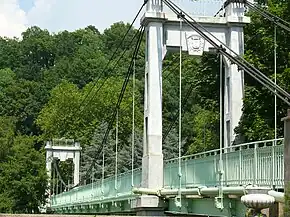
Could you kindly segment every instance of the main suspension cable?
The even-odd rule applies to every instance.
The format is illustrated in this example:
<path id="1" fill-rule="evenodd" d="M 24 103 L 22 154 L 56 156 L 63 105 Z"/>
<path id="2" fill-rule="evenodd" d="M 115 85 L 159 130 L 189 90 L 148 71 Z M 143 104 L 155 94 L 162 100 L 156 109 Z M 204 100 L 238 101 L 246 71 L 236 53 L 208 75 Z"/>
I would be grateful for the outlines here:
<path id="1" fill-rule="evenodd" d="M 132 43 L 139 34 L 139 33 L 142 28 L 142 26 L 140 26 L 138 30 L 136 32 L 132 38 L 130 43 L 128 43 L 126 47 L 123 51 L 121 55 L 115 63 L 112 69 L 110 70 L 114 71 L 117 67 L 121 59 L 123 59 L 123 58 L 125 54 L 128 50 L 129 47 L 132 47 Z M 96 90 L 92 97 L 89 100 L 88 99 L 86 104 L 84 104 L 84 100 L 85 101 L 84 99 L 82 103 L 81 102 L 81 106 L 83 104 L 82 108 L 85 108 L 90 102 L 94 100 L 98 93 L 105 84 L 109 78 L 109 76 L 106 76 L 104 80 L 103 80 L 101 84 Z M 100 76 L 99 76 L 93 87 L 89 92 L 87 95 L 88 96 L 91 92 L 92 94 L 93 90 L 96 86 L 97 82 L 100 80 Z M 83 110 L 80 106 L 79 111 L 81 112 Z"/>
<path id="2" fill-rule="evenodd" d="M 118 51 L 121 47 L 126 38 L 140 14 L 147 2 L 148 1 L 144 1 L 134 18 L 126 32 L 118 46 L 114 52 L 109 60 L 108 64 L 105 67 L 102 71 L 97 79 L 94 84 L 84 98 L 80 104 L 78 110 L 80 110 L 80 108 L 85 101 L 93 90 L 97 84 L 97 83 L 100 78 L 102 74 L 104 74 L 110 64 L 110 63 L 114 58 Z M 129 42 L 125 50 L 127 50 L 130 45 L 131 47 L 132 40 L 136 37 L 134 36 L 131 40 L 130 44 Z M 119 59 L 117 62 L 121 59 L 124 54 L 123 52 L 123 54 Z"/>
<path id="3" fill-rule="evenodd" d="M 237 64 L 240 68 L 244 70 L 250 75 L 258 81 L 273 93 L 275 94 L 282 100 L 289 105 L 290 105 L 289 98 L 290 100 L 290 94 L 277 85 L 271 80 L 261 72 L 241 57 L 235 52 L 222 42 L 216 37 L 207 30 L 200 24 L 187 14 L 181 9 L 169 0 L 163 0 L 163 1 L 172 11 L 178 15 L 179 13 L 178 9 L 193 21 L 193 23 L 188 20 L 187 18 L 183 17 L 183 20 L 193 29 L 198 33 L 207 41 L 226 57 L 233 63 Z M 226 49 L 218 45 L 216 42 L 211 39 L 208 35 L 209 35 L 213 38 L 214 38 L 227 48 Z M 227 49 L 236 56 L 235 57 L 230 54 L 225 50 Z M 277 89 L 278 92 L 276 94 L 274 89 Z M 206 32 L 207 34 L 204 33 Z"/>
<path id="4" fill-rule="evenodd" d="M 136 60 L 134 59 L 133 71 L 132 82 L 133 83 L 132 86 L 133 86 L 132 89 L 132 136 L 131 159 L 131 186 L 133 189 L 134 185 L 134 160 L 135 142 L 135 83 L 136 65 Z"/>
<path id="5" fill-rule="evenodd" d="M 129 79 L 130 76 L 132 72 L 133 62 L 137 55 L 141 44 L 144 33 L 144 28 L 143 28 L 139 35 L 138 41 L 136 45 L 130 65 L 128 69 L 127 75 L 125 79 L 117 102 L 115 108 L 115 110 L 110 121 L 108 126 L 104 137 L 102 141 L 102 144 L 104 150 L 104 145 L 106 142 L 113 123 L 115 119 L 117 110 L 120 108 L 120 105 L 122 101 Z M 87 172 L 86 171 L 85 177 L 87 177 L 92 167 L 95 163 L 99 156 L 94 158 L 92 163 L 90 167 Z"/>
<path id="6" fill-rule="evenodd" d="M 265 18 L 272 22 L 276 25 L 290 32 L 290 27 L 284 24 L 290 25 L 290 23 L 275 15 L 265 10 L 248 1 L 246 1 L 246 5 L 253 10 L 264 17 Z M 279 22 L 280 21 L 281 21 L 285 23 L 285 24 Z"/>
<path id="7" fill-rule="evenodd" d="M 241 57 L 234 51 L 225 44 L 219 39 L 215 36 L 189 15 L 185 12 L 179 7 L 171 1 L 169 0 L 162 0 L 167 4 L 171 4 L 170 8 L 172 11 L 178 15 L 180 11 L 192 20 L 195 25 L 194 25 L 184 17 L 183 18 L 183 19 L 191 28 L 195 30 L 205 39 L 217 49 L 224 54 L 223 55 L 225 56 L 232 62 L 243 68 L 245 68 L 248 73 L 254 72 L 255 76 L 261 78 L 257 81 L 263 80 L 270 85 L 275 86 L 274 82 L 244 59 Z M 288 98 L 290 98 L 290 94 L 288 93 L 280 87 L 276 85 L 276 88 L 283 94 Z M 207 36 L 204 32 L 205 32 L 221 44 L 221 45 L 225 47 L 226 48 L 223 48 L 215 43 L 211 38 Z M 226 51 L 226 49 L 230 51 L 231 53 L 235 55 L 235 57 L 230 54 Z M 282 100 L 284 100 L 283 97 Z M 202 29 L 203 31 L 200 30 Z"/>

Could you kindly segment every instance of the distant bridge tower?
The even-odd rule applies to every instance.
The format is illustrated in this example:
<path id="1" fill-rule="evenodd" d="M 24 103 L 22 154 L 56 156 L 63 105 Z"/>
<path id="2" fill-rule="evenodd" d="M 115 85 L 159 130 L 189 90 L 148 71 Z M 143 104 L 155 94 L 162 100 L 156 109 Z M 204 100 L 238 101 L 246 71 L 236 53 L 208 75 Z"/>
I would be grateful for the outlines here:
<path id="1" fill-rule="evenodd" d="M 142 188 L 159 189 L 163 187 L 163 165 L 162 142 L 162 62 L 168 50 L 169 51 L 175 52 L 180 50 L 180 21 L 175 14 L 164 12 L 163 9 L 162 0 L 149 0 L 147 3 L 146 11 L 141 20 L 141 24 L 145 26 L 146 36 L 146 52 L 145 57 L 146 61 L 145 74 L 144 131 L 144 137 L 142 167 Z M 244 39 L 243 26 L 250 22 L 250 18 L 244 16 L 245 7 L 243 3 L 238 3 L 234 0 L 227 0 L 225 6 L 225 14 L 221 17 L 194 17 L 194 19 L 202 25 L 211 33 L 239 55 L 243 55 L 244 51 Z M 233 65 L 225 58 L 225 93 L 224 97 L 225 119 L 224 125 L 225 129 L 224 142 L 224 147 L 228 147 L 232 145 L 235 139 L 234 129 L 238 124 L 242 114 L 244 87 L 244 80 L 243 71 L 239 71 L 237 65 Z M 186 24 L 186 23 L 182 23 L 182 50 L 187 52 L 191 55 L 199 55 L 210 50 L 212 46 Z M 137 202 L 136 207 L 149 207 L 156 208 L 161 206 L 160 201 L 156 198 L 148 196 L 143 196 Z M 211 37 L 219 46 L 221 43 Z"/>
<path id="2" fill-rule="evenodd" d="M 80 157 L 80 153 L 82 149 L 80 146 L 80 143 L 76 142 L 72 141 L 74 140 L 58 139 L 60 140 L 47 141 L 45 146 L 46 152 L 46 166 L 47 172 L 49 179 L 49 183 L 50 183 L 52 168 L 52 163 L 54 159 L 58 159 L 61 161 L 65 161 L 68 159 L 72 159 L 74 164 L 74 176 L 73 185 L 75 185 L 79 184 L 79 179 Z"/>

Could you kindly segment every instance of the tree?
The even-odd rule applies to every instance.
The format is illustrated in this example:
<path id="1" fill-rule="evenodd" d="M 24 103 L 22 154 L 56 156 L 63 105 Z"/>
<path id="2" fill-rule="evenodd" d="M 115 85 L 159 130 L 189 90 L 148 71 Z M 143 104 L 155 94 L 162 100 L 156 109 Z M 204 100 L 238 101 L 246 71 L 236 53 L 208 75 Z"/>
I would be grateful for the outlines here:
<path id="1" fill-rule="evenodd" d="M 102 71 L 105 66 L 107 61 L 101 51 L 102 42 L 100 38 L 100 35 L 96 33 L 89 28 L 82 30 L 78 30 L 72 33 L 65 31 L 55 36 L 55 42 L 58 47 L 56 51 L 57 59 L 56 63 L 54 68 L 50 70 L 44 71 L 44 80 L 49 79 L 46 83 L 51 87 L 58 85 L 61 81 L 61 79 L 65 79 L 77 85 L 78 87 L 83 88 L 87 84 L 96 78 L 100 76 Z"/>
<path id="2" fill-rule="evenodd" d="M 272 139 L 274 136 L 274 128 L 275 124 L 274 115 L 274 95 L 254 79 L 246 74 L 245 79 L 246 84 L 243 114 L 239 127 L 234 131 L 246 142 L 264 139 Z M 245 58 L 264 73 L 268 77 L 274 81 L 274 24 L 267 20 L 257 13 L 250 11 L 249 14 L 252 20 L 251 24 L 247 25 L 245 29 L 245 50 L 246 48 Z M 289 83 L 289 77 L 288 73 L 289 69 L 289 58 L 288 56 L 290 47 L 288 42 L 290 38 L 287 32 L 277 27 L 277 84 L 285 90 L 289 92 L 290 88 Z M 272 0 L 267 2 L 267 7 L 263 8 L 289 22 L 289 18 L 287 15 L 287 9 L 289 5 L 289 1 L 280 1 Z M 286 105 L 278 97 L 277 104 L 277 120 L 281 119 L 286 112 Z M 283 122 L 277 121 L 277 133 L 278 137 L 283 136 Z"/>
<path id="3" fill-rule="evenodd" d="M 20 48 L 20 44 L 18 40 L 17 39 L 13 39 L 5 38 L 0 37 L 0 69 L 10 68 L 13 70 L 15 70 L 21 63 L 20 59 L 21 55 Z"/>
<path id="4" fill-rule="evenodd" d="M 81 95 L 76 85 L 70 83 L 65 81 L 59 85 L 51 91 L 51 96 L 49 101 L 45 107 L 43 108 L 38 117 L 37 122 L 44 134 L 43 135 L 44 139 L 60 138 L 73 136 L 75 132 L 72 132 L 75 127 L 77 123 L 76 121 L 78 117 L 73 115 L 79 105 L 81 99 Z"/>
<path id="5" fill-rule="evenodd" d="M 170 159 L 177 158 L 179 155 L 179 144 L 178 131 L 176 128 L 172 128 L 172 130 L 171 130 L 166 138 L 163 143 L 163 154 L 164 160 L 168 160 Z M 181 154 L 183 155 L 184 151 L 185 153 L 184 146 L 185 148 L 186 139 L 183 139 L 181 143 Z"/>
<path id="6" fill-rule="evenodd" d="M 52 91 L 50 100 L 40 113 L 37 122 L 38 126 L 42 129 L 44 138 L 63 137 L 80 139 L 84 144 L 88 144 L 91 139 L 96 127 L 98 123 L 105 122 L 109 123 L 115 110 L 115 106 L 122 88 L 123 81 L 117 77 L 118 78 L 110 78 L 107 80 L 101 80 L 100 83 L 104 85 L 98 92 L 97 88 L 93 88 L 93 83 L 88 84 L 81 92 L 75 85 L 65 81 L 54 89 Z M 132 104 L 131 89 L 125 92 L 119 112 L 120 122 L 122 124 L 120 127 L 120 135 L 128 135 L 131 127 L 131 120 L 127 114 L 131 113 Z M 138 105 L 136 105 L 136 125 L 139 126 L 142 124 L 142 116 Z M 139 101 L 139 96 L 137 91 L 136 96 L 136 101 Z"/>
<path id="7" fill-rule="evenodd" d="M 3 162 L 5 162 L 10 153 L 13 141 L 15 134 L 15 125 L 16 119 L 12 117 L 8 117 L 0 116 L 0 139 L 1 143 L 0 148 L 0 163 Z"/>
<path id="8" fill-rule="evenodd" d="M 23 39 L 20 43 L 21 60 L 22 64 L 17 68 L 16 73 L 19 77 L 29 80 L 39 81 L 41 78 L 41 70 L 50 68 L 50 67 L 54 66 L 55 58 L 55 44 L 53 38 L 47 30 L 43 30 L 38 27 L 32 26 L 34 27 L 29 28 L 24 32 L 22 34 Z"/>
<path id="9" fill-rule="evenodd" d="M 38 212 L 38 207 L 45 203 L 45 192 L 47 184 L 47 178 L 45 166 L 45 158 L 41 153 L 34 149 L 34 137 L 18 136 L 14 139 L 10 154 L 5 162 L 0 162 L 0 208 L 1 208 L 0 212 L 16 212 L 27 213 Z"/>
<path id="10" fill-rule="evenodd" d="M 104 122 L 102 122 L 97 126 L 89 146 L 84 150 L 83 154 L 82 163 L 82 167 L 81 176 L 86 179 L 90 179 L 92 177 L 85 177 L 85 176 L 92 165 L 93 165 L 93 169 L 91 169 L 89 174 L 93 174 L 94 179 L 100 179 L 102 178 L 103 164 L 103 152 L 105 155 L 105 161 L 104 165 L 105 177 L 107 177 L 113 175 L 115 166 L 114 165 L 115 161 L 113 160 L 115 159 L 114 152 L 115 154 L 114 147 L 115 140 L 112 137 L 112 133 L 110 133 L 106 142 L 106 143 L 102 144 L 103 138 L 105 133 L 108 126 L 108 124 Z"/>
<path id="11" fill-rule="evenodd" d="M 1 108 L 0 115 L 7 116 L 13 116 L 17 118 L 17 131 L 28 135 L 31 134 L 33 135 L 38 134 L 38 130 L 35 125 L 34 122 L 35 119 L 45 102 L 47 97 L 45 91 L 41 85 L 41 84 L 34 81 L 29 81 L 21 79 L 17 80 L 16 75 L 9 69 L 0 70 L 0 87 L 1 91 L 0 96 L 0 106 Z"/>
<path id="12" fill-rule="evenodd" d="M 42 148 L 44 140 L 63 137 L 77 139 L 83 147 L 82 178 L 90 167 L 93 159 L 97 158 L 94 167 L 94 179 L 102 177 L 102 148 L 105 147 L 105 177 L 115 174 L 115 132 L 116 120 L 113 116 L 138 36 L 132 42 L 132 38 L 138 30 L 132 28 L 122 45 L 111 60 L 112 55 L 116 50 L 130 25 L 120 22 L 112 25 L 101 34 L 96 27 L 91 26 L 71 32 L 65 31 L 53 34 L 38 27 L 32 27 L 23 33 L 23 40 L 0 38 L 0 208 L 0 212 L 30 212 L 44 200 L 40 195 L 43 190 L 44 181 Z M 219 148 L 219 56 L 207 53 L 198 58 L 182 53 L 182 154 L 190 154 Z M 274 135 L 274 98 L 267 89 L 245 74 L 246 87 L 242 118 L 236 131 L 242 142 L 267 139 L 272 139 Z M 163 143 L 164 159 L 178 157 L 178 123 L 177 118 L 179 106 L 179 55 L 168 53 L 163 63 L 163 127 L 164 131 L 172 127 Z M 256 13 L 249 11 L 252 21 L 245 29 L 245 41 L 246 47 L 245 58 L 272 79 L 274 71 L 273 62 L 273 24 Z M 131 77 L 119 108 L 118 173 L 131 170 L 132 120 L 132 80 Z M 145 37 L 143 37 L 136 64 L 135 117 L 135 150 L 134 168 L 140 167 L 142 155 L 145 54 Z M 290 91 L 289 43 L 290 37 L 286 31 L 277 28 L 278 56 L 277 81 L 286 91 Z M 289 1 L 270 0 L 265 9 L 288 21 Z M 64 180 L 68 181 L 71 164 L 62 164 L 60 167 Z M 284 103 L 278 100 L 278 120 L 284 116 L 286 107 Z M 110 123 L 112 124 L 105 144 L 101 144 Z M 282 123 L 278 122 L 278 135 L 283 136 Z M 32 177 L 36 167 L 40 173 Z M 119 64 L 115 66 L 116 61 L 121 57 Z M 28 168 L 31 163 L 32 171 Z M 26 197 L 23 188 L 27 193 Z M 128 51 L 124 51 L 128 46 Z"/>
<path id="13" fill-rule="evenodd" d="M 126 24 L 122 22 L 117 22 L 110 26 L 110 28 L 104 30 L 104 32 L 101 36 L 101 38 L 103 42 L 103 48 L 102 50 L 105 54 L 110 55 L 114 52 L 115 52 L 121 43 L 124 36 L 129 28 L 130 24 Z M 133 29 L 131 29 L 128 34 L 118 51 L 116 57 L 118 57 L 118 54 L 122 52 L 126 47 L 132 43 L 131 40 L 133 36 L 137 30 Z M 130 49 L 134 49 L 132 46 Z M 137 36 L 135 39 L 136 40 Z"/>
<path id="14" fill-rule="evenodd" d="M 199 109 L 195 116 L 194 117 L 194 126 L 193 130 L 195 135 L 193 143 L 188 147 L 187 154 L 193 154 L 210 150 L 217 149 L 219 146 L 219 136 L 218 138 L 219 132 L 219 115 L 210 111 L 203 109 Z"/>

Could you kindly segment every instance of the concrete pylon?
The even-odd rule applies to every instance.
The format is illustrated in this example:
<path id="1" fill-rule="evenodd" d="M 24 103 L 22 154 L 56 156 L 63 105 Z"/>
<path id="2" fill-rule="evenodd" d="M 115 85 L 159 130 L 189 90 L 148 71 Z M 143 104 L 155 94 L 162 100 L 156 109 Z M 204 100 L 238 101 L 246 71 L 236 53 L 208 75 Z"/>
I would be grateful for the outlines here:
<path id="1" fill-rule="evenodd" d="M 142 25 L 145 26 L 146 38 L 146 49 L 145 60 L 146 64 L 145 69 L 145 78 L 144 127 L 143 147 L 142 170 L 142 187 L 150 189 L 161 189 L 163 186 L 163 164 L 162 141 L 162 63 L 164 54 L 163 25 L 160 21 L 156 22 L 146 18 L 142 21 Z M 164 210 L 162 201 L 156 196 L 144 195 L 137 199 L 134 206 L 138 211 L 137 215 L 145 215 L 149 216 L 163 215 Z M 148 0 L 146 7 L 146 13 L 162 17 L 163 11 L 162 0 Z"/>
<path id="2" fill-rule="evenodd" d="M 68 159 L 72 159 L 74 164 L 74 177 L 73 184 L 75 185 L 79 184 L 79 180 L 80 172 L 79 174 L 80 160 L 80 153 L 82 149 L 79 144 L 81 143 L 75 142 L 71 145 L 54 144 L 50 141 L 47 141 L 45 146 L 46 152 L 46 166 L 49 183 L 49 188 L 50 186 L 51 175 L 52 169 L 52 163 L 54 159 L 59 159 L 60 161 L 64 161 Z"/>
<path id="3" fill-rule="evenodd" d="M 143 154 L 142 163 L 142 189 L 159 189 L 163 188 L 163 165 L 162 142 L 162 62 L 167 52 L 188 51 L 189 55 L 201 55 L 212 48 L 212 44 L 202 38 L 196 30 L 191 28 L 186 22 L 182 22 L 182 28 L 180 25 L 180 19 L 173 13 L 163 12 L 162 0 L 148 0 L 145 13 L 141 20 L 141 25 L 145 26 L 146 36 L 145 68 L 144 119 Z M 225 8 L 225 17 L 194 17 L 195 21 L 199 23 L 215 37 L 219 39 L 219 41 L 211 36 L 209 37 L 218 45 L 225 44 L 233 50 L 238 55 L 243 55 L 244 49 L 244 45 L 243 26 L 250 22 L 250 18 L 244 16 L 244 4 L 232 1 L 228 1 Z M 234 129 L 238 124 L 242 114 L 244 87 L 244 80 L 243 71 L 238 70 L 237 66 L 232 64 L 226 60 L 225 62 L 226 82 L 226 92 L 224 97 L 226 102 L 225 117 L 225 136 L 226 140 L 224 146 L 228 147 L 232 145 L 235 139 Z M 163 205 L 157 196 L 141 196 L 132 207 L 141 208 L 147 207 L 142 214 L 158 215 L 155 213 L 149 213 L 148 208 L 155 209 L 160 211 Z"/>
<path id="4" fill-rule="evenodd" d="M 224 139 L 224 147 L 231 147 L 236 140 L 236 136 L 234 130 L 238 125 L 242 115 L 243 102 L 244 94 L 244 72 L 241 70 L 239 70 L 237 65 L 232 63 L 226 59 L 225 64 L 225 78 L 224 85 L 225 83 L 224 102 Z M 237 54 L 241 57 L 244 53 L 244 36 L 243 23 L 237 23 L 236 21 L 243 17 L 244 17 L 245 7 L 243 3 L 237 3 L 230 1 L 225 9 L 225 15 L 228 21 L 228 31 L 226 35 L 226 45 Z M 231 51 L 230 53 L 235 56 Z"/>
<path id="5" fill-rule="evenodd" d="M 75 145 L 75 149 L 73 161 L 74 165 L 74 186 L 78 184 L 79 184 L 80 174 L 79 169 L 80 171 L 80 149 L 81 151 L 80 143 L 76 142 Z"/>
<path id="6" fill-rule="evenodd" d="M 284 121 L 284 191 L 286 196 L 290 195 L 290 109 L 288 109 L 286 117 L 282 118 L 282 121 Z M 284 214 L 285 217 L 290 217 L 290 209 L 285 207 Z M 285 201 L 285 204 L 289 204 L 290 201 Z M 286 198 L 286 200 L 290 200 L 288 199 Z"/>

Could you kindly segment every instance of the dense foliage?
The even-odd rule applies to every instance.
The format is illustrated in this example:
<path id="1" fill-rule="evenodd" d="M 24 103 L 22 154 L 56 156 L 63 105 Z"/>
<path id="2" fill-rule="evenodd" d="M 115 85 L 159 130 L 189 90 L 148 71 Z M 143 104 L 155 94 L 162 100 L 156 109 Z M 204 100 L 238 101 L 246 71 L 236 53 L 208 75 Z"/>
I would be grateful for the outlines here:
<path id="1" fill-rule="evenodd" d="M 31 27 L 22 34 L 22 40 L 16 39 L 0 38 L 0 140 L 0 212 L 28 212 L 37 211 L 37 207 L 45 201 L 46 179 L 44 141 L 54 138 L 71 138 L 80 141 L 83 148 L 82 159 L 82 174 L 83 176 L 95 158 L 97 158 L 94 168 L 94 178 L 101 178 L 102 157 L 99 153 L 103 146 L 102 141 L 123 84 L 135 45 L 136 39 L 131 43 L 131 39 L 137 30 L 131 30 L 123 45 L 116 53 L 111 64 L 107 67 L 108 62 L 118 46 L 129 25 L 122 23 L 115 23 L 102 34 L 93 26 L 71 32 L 65 31 L 54 34 L 37 27 Z M 205 54 L 200 59 L 183 54 L 182 98 L 183 108 L 182 135 L 182 154 L 190 154 L 217 148 L 219 143 L 219 58 L 213 54 Z M 246 74 L 245 79 L 246 84 L 243 117 L 236 131 L 244 141 L 274 138 L 274 96 Z M 169 54 L 164 61 L 163 84 L 163 104 L 164 154 L 166 159 L 176 157 L 178 153 L 178 122 L 175 118 L 178 107 L 179 92 L 178 69 L 178 55 Z M 273 25 L 255 13 L 249 12 L 253 22 L 245 28 L 246 53 L 245 57 L 268 76 L 273 78 L 273 29 Z M 132 105 L 132 79 L 131 77 L 118 113 L 119 118 L 118 171 L 123 172 L 131 168 Z M 144 58 L 145 40 L 143 39 L 136 63 L 135 118 L 135 167 L 139 167 L 141 163 L 143 127 Z M 289 42 L 289 34 L 277 27 L 278 52 L 277 83 L 290 93 Z M 115 122 L 104 147 L 106 155 L 105 177 L 114 173 L 115 159 Z M 286 20 L 290 19 L 288 15 L 290 5 L 289 1 L 273 1 L 268 2 L 268 10 Z M 278 120 L 284 116 L 286 108 L 285 104 L 278 100 Z M 283 137 L 283 124 L 278 121 L 278 135 Z M 129 48 L 116 67 L 114 65 L 127 46 Z M 64 172 L 64 182 L 71 178 L 71 174 Z M 168 130 L 174 121 L 173 126 Z"/>

